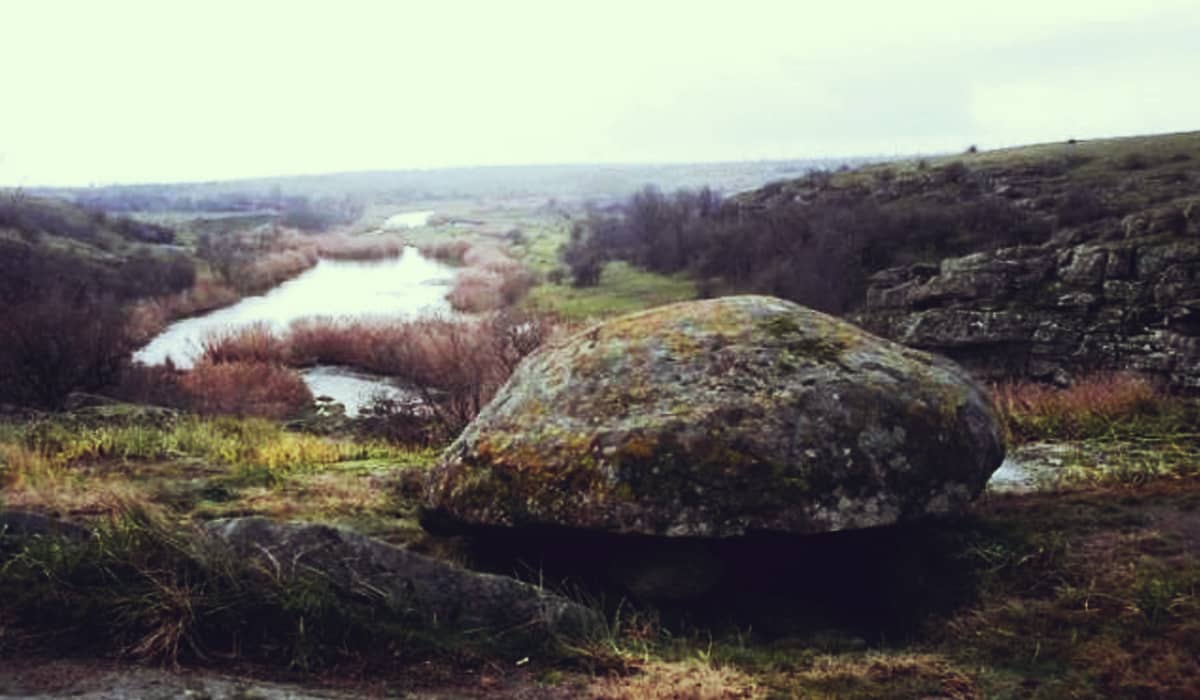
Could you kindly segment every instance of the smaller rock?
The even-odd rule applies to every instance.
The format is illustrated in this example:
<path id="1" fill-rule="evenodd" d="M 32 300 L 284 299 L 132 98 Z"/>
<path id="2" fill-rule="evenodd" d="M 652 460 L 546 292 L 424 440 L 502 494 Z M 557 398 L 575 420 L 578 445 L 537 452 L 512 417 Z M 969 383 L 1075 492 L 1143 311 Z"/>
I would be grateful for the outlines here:
<path id="1" fill-rule="evenodd" d="M 431 626 L 461 632 L 486 633 L 538 643 L 561 637 L 576 638 L 586 636 L 601 623 L 598 613 L 551 592 L 508 577 L 474 572 L 370 538 L 346 529 L 317 524 L 280 522 L 261 517 L 216 520 L 206 525 L 210 534 L 231 545 L 238 554 L 258 560 L 276 575 L 291 576 L 312 573 L 323 577 L 344 593 L 384 599 L 391 604 L 401 607 Z"/>
<path id="2" fill-rule="evenodd" d="M 34 512 L 15 510 L 0 510 L 0 537 L 26 538 L 36 536 L 54 535 L 77 541 L 85 540 L 91 535 L 91 531 L 80 525 L 67 521 Z"/>

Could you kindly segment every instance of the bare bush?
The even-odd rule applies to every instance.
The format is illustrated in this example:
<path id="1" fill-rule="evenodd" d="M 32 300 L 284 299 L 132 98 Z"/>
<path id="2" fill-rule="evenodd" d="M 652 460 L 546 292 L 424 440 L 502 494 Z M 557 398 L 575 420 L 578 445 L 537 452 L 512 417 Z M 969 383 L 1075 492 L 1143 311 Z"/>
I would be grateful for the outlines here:
<path id="1" fill-rule="evenodd" d="M 51 290 L 44 298 L 5 306 L 0 316 L 0 402 L 54 409 L 60 408 L 71 391 L 95 391 L 114 383 L 126 363 L 132 348 L 125 331 L 127 316 L 115 300 L 82 296 L 61 290 Z"/>

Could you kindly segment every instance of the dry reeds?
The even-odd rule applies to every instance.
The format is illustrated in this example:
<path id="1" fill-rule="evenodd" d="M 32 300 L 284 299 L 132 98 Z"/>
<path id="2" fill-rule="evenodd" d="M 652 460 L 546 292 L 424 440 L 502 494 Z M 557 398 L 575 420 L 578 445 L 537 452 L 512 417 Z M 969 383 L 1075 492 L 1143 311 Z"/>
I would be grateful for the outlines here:
<path id="1" fill-rule="evenodd" d="M 511 257 L 503 247 L 493 243 L 478 243 L 462 250 L 461 261 L 466 267 L 456 277 L 453 288 L 446 298 L 456 310 L 475 313 L 496 310 L 514 304 L 533 286 L 535 280 L 532 274 L 523 264 Z"/>
<path id="2" fill-rule="evenodd" d="M 295 416 L 313 405 L 314 398 L 307 385 L 294 370 L 276 364 L 252 361 L 215 362 L 202 361 L 180 378 L 180 385 L 188 398 L 189 406 L 198 413 L 261 417 L 279 419 Z"/>
<path id="3" fill-rule="evenodd" d="M 1018 439 L 1073 438 L 1102 437 L 1125 424 L 1134 425 L 1150 419 L 1169 418 L 1178 408 L 1177 400 L 1159 391 L 1149 379 L 1132 373 L 1097 373 L 1082 378 L 1069 387 L 1062 388 L 1026 381 L 1009 382 L 997 385 L 993 393 L 996 406 L 1003 417 L 1012 437 Z"/>
<path id="4" fill-rule="evenodd" d="M 310 366 L 316 364 L 342 365 L 403 380 L 423 395 L 427 407 L 451 434 L 467 424 L 505 382 L 518 362 L 542 343 L 556 327 L 547 319 L 504 313 L 468 319 L 429 318 L 398 322 L 325 319 L 307 319 L 293 323 L 285 333 L 275 333 L 265 326 L 253 326 L 208 340 L 198 367 L 215 378 L 217 370 L 210 369 L 224 364 Z M 212 389 L 219 397 L 225 394 L 219 389 Z"/>

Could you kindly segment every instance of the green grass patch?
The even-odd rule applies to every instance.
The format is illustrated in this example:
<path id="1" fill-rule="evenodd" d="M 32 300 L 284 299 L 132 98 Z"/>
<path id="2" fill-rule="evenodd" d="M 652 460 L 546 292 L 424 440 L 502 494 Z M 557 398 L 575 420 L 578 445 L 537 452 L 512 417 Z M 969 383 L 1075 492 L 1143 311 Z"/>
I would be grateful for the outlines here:
<path id="1" fill-rule="evenodd" d="M 668 276 L 640 270 L 624 262 L 618 261 L 606 264 L 598 286 L 579 288 L 563 284 L 544 284 L 533 288 L 522 303 L 530 310 L 557 315 L 568 320 L 583 321 L 591 319 L 601 319 L 638 311 L 680 301 L 696 299 L 698 294 L 696 282 L 681 276 Z"/>

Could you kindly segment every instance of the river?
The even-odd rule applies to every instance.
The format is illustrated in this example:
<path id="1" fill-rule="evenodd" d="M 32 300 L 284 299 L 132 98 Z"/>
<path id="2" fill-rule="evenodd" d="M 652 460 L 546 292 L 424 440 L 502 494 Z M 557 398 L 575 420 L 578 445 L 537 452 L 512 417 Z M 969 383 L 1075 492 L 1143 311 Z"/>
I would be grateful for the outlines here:
<path id="1" fill-rule="evenodd" d="M 308 317 L 410 319 L 420 316 L 452 313 L 445 297 L 451 287 L 455 271 L 445 264 L 422 256 L 416 248 L 408 247 L 400 258 L 364 262 L 322 259 L 312 268 L 262 295 L 245 298 L 231 306 L 172 324 L 134 355 L 135 360 L 151 365 L 164 363 L 169 357 L 177 367 L 190 368 L 201 355 L 204 338 L 261 322 L 281 331 L 294 321 Z M 303 371 L 304 378 L 316 396 L 326 395 L 346 405 L 348 415 L 354 415 L 378 390 L 400 399 L 405 392 L 385 379 L 344 368 L 316 367 Z"/>

